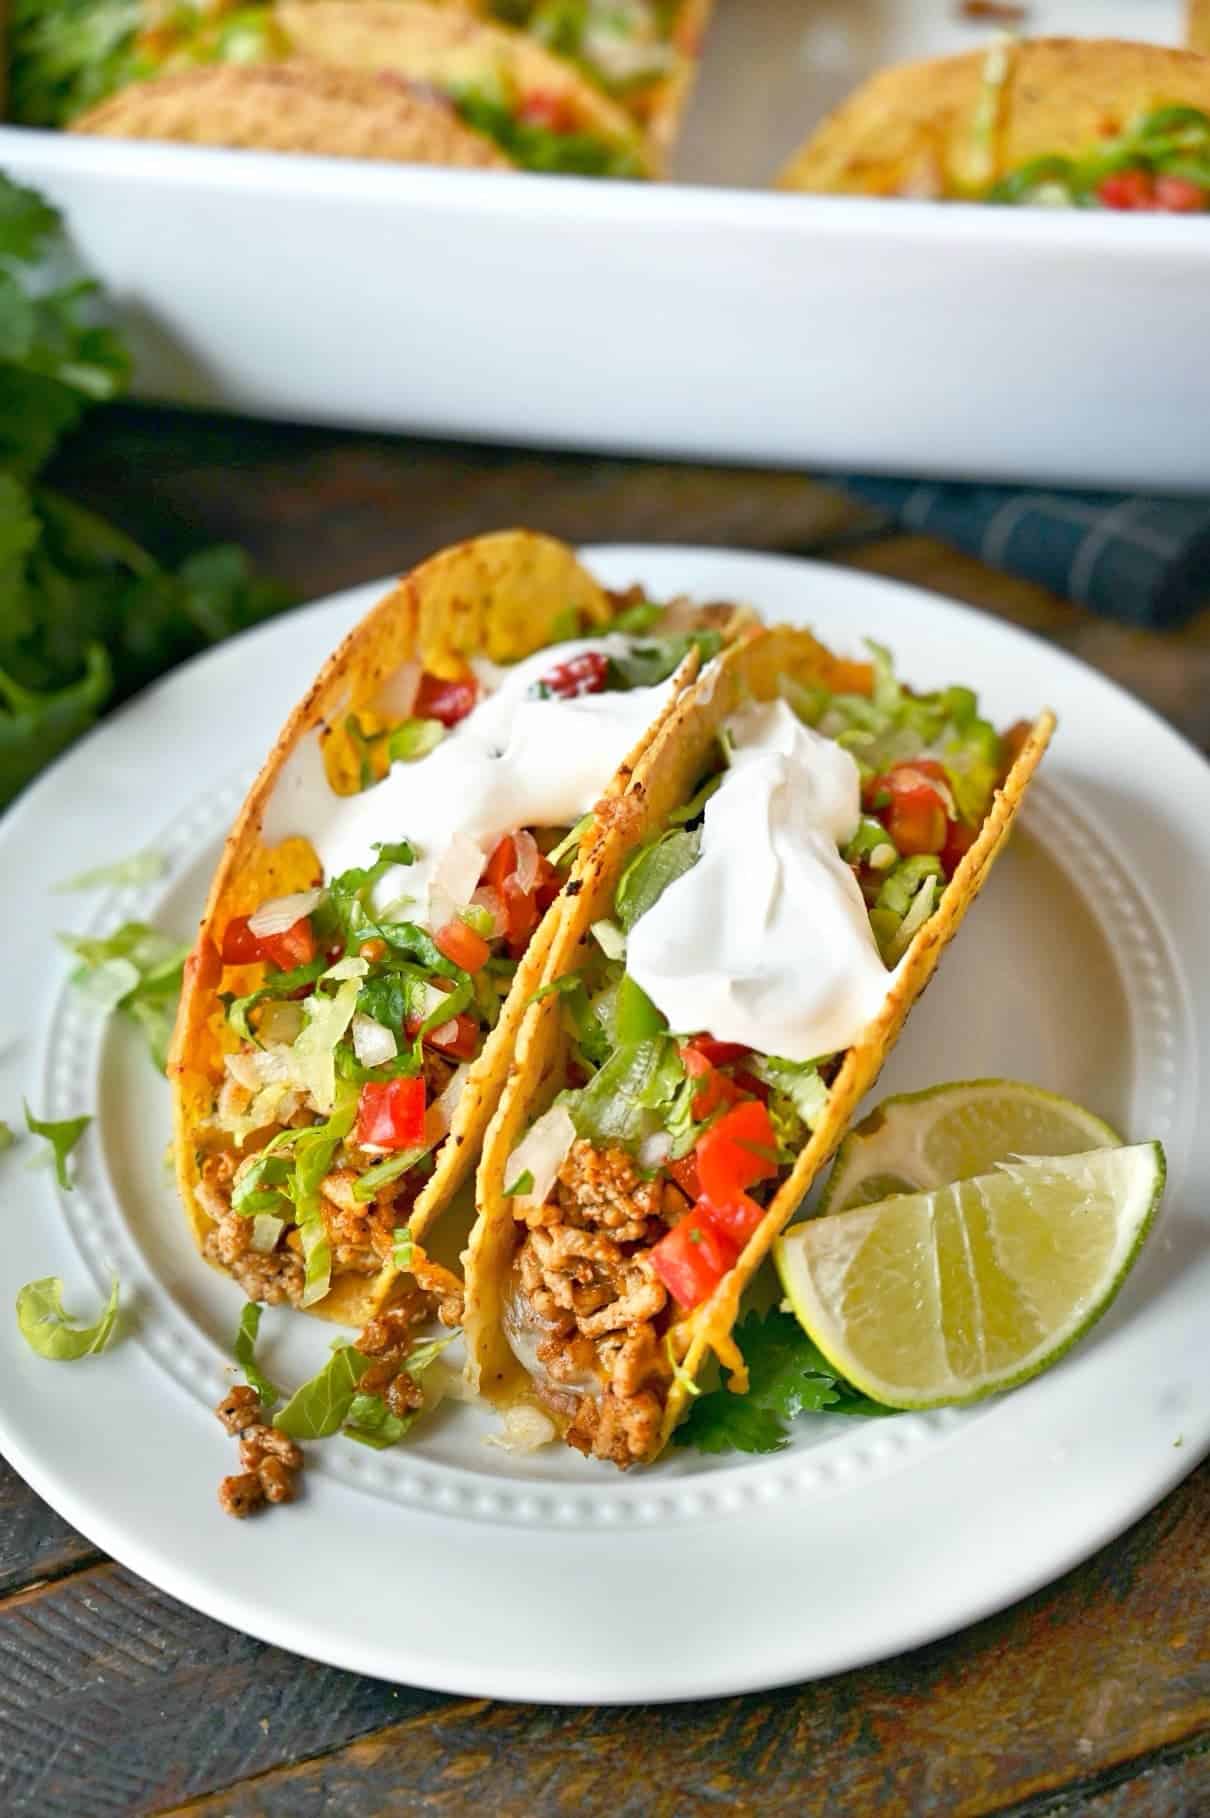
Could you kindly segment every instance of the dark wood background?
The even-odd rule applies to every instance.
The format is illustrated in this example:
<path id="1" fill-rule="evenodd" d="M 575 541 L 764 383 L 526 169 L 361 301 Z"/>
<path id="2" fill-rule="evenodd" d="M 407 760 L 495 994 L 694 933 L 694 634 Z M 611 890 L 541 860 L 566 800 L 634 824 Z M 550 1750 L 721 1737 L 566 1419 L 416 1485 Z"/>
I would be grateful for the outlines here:
<path id="1" fill-rule="evenodd" d="M 0 1811 L 66 1818 L 189 1812 L 193 1818 L 359 1818 L 414 1812 L 497 1818 L 716 1818 L 717 1813 L 1035 1818 L 1194 1818 L 1210 1809 L 1210 1466 L 1204 1466 L 1158 1509 L 1087 1564 L 1004 1614 L 894 1661 L 794 1690 L 670 1707 L 570 1710 L 497 1704 L 395 1687 L 300 1660 L 200 1617 L 108 1560 L 52 1513 L 0 1462 Z M 1210 612 L 1177 635 L 1124 630 L 921 537 L 888 533 L 827 488 L 793 475 L 514 452 L 119 409 L 78 437 L 55 478 L 167 557 L 217 538 L 243 542 L 261 566 L 309 597 L 389 573 L 462 536 L 521 522 L 581 541 L 674 541 L 814 555 L 922 584 L 1032 629 L 1089 661 L 1151 703 L 1205 751 L 1210 744 Z"/>

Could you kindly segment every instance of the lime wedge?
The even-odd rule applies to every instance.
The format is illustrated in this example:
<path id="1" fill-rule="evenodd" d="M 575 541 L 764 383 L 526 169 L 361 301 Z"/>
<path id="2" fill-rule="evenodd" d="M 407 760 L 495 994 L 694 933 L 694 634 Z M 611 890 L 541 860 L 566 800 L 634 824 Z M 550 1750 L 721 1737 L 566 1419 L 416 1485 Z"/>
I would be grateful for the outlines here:
<path id="1" fill-rule="evenodd" d="M 836 1212 L 905 1192 L 924 1192 L 990 1171 L 997 1163 L 1017 1155 L 1056 1156 L 1121 1145 L 1121 1138 L 1109 1125 L 1071 1101 L 1028 1083 L 996 1079 L 952 1083 L 887 1099 L 851 1131 L 840 1146 L 819 1204 L 819 1212 Z"/>
<path id="2" fill-rule="evenodd" d="M 927 1193 L 905 1194 L 797 1224 L 774 1243 L 774 1260 L 792 1308 L 807 1334 L 842 1375 L 872 1398 L 897 1408 L 924 1408 L 972 1401 L 1023 1382 L 1054 1362 L 1109 1306 L 1136 1256 L 1162 1197 L 1166 1163 L 1158 1142 L 1003 1163 L 995 1171 Z"/>

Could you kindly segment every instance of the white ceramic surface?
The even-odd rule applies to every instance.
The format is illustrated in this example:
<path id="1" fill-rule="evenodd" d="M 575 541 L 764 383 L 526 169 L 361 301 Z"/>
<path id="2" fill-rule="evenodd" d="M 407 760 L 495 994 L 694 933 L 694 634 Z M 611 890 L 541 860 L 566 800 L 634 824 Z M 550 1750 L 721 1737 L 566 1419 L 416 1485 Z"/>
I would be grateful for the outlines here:
<path id="1" fill-rule="evenodd" d="M 916 683 L 971 682 L 1002 723 L 1049 700 L 1061 727 L 1016 839 L 908 1030 L 879 1090 L 995 1073 L 1027 1077 L 1082 1099 L 1134 1138 L 1161 1137 L 1171 1168 L 1163 1217 L 1120 1301 L 1089 1341 L 1044 1379 L 980 1410 L 866 1423 L 800 1420 L 790 1449 L 765 1461 L 674 1452 L 654 1470 L 626 1478 L 560 1450 L 518 1459 L 484 1443 L 493 1423 L 477 1409 L 448 1406 L 397 1451 L 375 1455 L 339 1439 L 312 1448 L 303 1503 L 235 1529 L 213 1495 L 233 1450 L 209 1410 L 230 1378 L 226 1355 L 241 1296 L 195 1257 L 163 1165 L 168 1095 L 130 1031 L 101 1027 L 68 991 L 53 928 L 107 928 L 136 913 L 188 934 L 238 792 L 328 649 L 380 590 L 362 588 L 221 647 L 133 702 L 53 769 L 0 824 L 0 864 L 11 883 L 0 905 L 0 1113 L 18 1125 L 23 1093 L 42 1116 L 97 1113 L 73 1159 L 78 1185 L 64 1196 L 47 1170 L 27 1170 L 28 1140 L 0 1160 L 0 1305 L 28 1278 L 61 1272 L 70 1309 L 88 1307 L 116 1267 L 128 1312 L 123 1342 L 74 1368 L 40 1361 L 25 1348 L 11 1318 L 0 1320 L 0 1446 L 41 1493 L 101 1546 L 197 1608 L 308 1655 L 434 1688 L 550 1701 L 667 1699 L 739 1691 L 843 1669 L 955 1628 L 1047 1581 L 1122 1529 L 1189 1470 L 1210 1444 L 1203 1333 L 1210 1296 L 1210 1133 L 1197 1116 L 1202 1032 L 1210 1025 L 1203 914 L 1210 886 L 1210 771 L 1168 728 L 1093 672 L 1013 629 L 913 589 L 812 564 L 718 551 L 631 548 L 587 552 L 606 582 L 751 600 L 768 616 L 804 620 L 842 648 L 869 634 L 890 643 Z M 90 898 L 48 895 L 55 881 L 148 844 L 171 861 L 161 885 Z M 323 1358 L 330 1332 L 286 1312 L 266 1313 L 264 1363 L 283 1382 L 301 1381 Z"/>
<path id="2" fill-rule="evenodd" d="M 1210 364 L 1200 358 L 1210 274 L 1210 236 L 1204 220 L 998 210 L 757 194 L 734 184 L 765 185 L 814 121 L 870 70 L 890 61 L 983 44 L 990 30 L 963 20 L 957 0 L 721 0 L 671 186 L 611 185 L 561 178 L 442 171 L 85 139 L 0 128 L 0 167 L 43 189 L 66 209 L 80 254 L 120 302 L 136 351 L 145 395 L 280 417 L 581 448 L 974 478 L 1198 489 L 1210 485 Z M 1180 42 L 1181 0 L 1040 0 L 1030 7 L 1030 31 L 1103 32 Z"/>

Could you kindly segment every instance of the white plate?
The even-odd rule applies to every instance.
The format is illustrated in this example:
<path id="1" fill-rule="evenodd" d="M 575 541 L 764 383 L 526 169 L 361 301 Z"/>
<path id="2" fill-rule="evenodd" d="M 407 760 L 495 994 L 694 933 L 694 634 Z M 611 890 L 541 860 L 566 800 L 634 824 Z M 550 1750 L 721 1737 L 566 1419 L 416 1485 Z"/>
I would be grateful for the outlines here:
<path id="1" fill-rule="evenodd" d="M 312 1448 L 304 1503 L 237 1528 L 218 1510 L 214 1491 L 234 1452 L 210 1410 L 229 1379 L 226 1352 L 241 1296 L 196 1258 L 161 1162 L 168 1131 L 167 1092 L 126 1030 L 101 1031 L 68 991 L 51 929 L 106 926 L 140 912 L 187 933 L 240 786 L 333 642 L 380 592 L 365 587 L 249 635 L 192 664 L 124 709 L 30 791 L 2 826 L 0 1112 L 17 1122 L 22 1093 L 43 1116 L 98 1113 L 74 1157 L 78 1187 L 68 1196 L 22 1164 L 26 1143 L 0 1161 L 0 1305 L 28 1278 L 62 1272 L 70 1308 L 91 1305 L 116 1266 L 135 1329 L 103 1356 L 64 1370 L 30 1354 L 10 1317 L 0 1320 L 0 1441 L 15 1465 L 68 1519 L 125 1563 L 200 1610 L 302 1653 L 427 1687 L 546 1701 L 673 1699 L 736 1692 L 850 1667 L 954 1629 L 1056 1575 L 1119 1531 L 1187 1473 L 1210 1443 L 1204 1332 L 1210 1293 L 1210 1131 L 1198 1111 L 1198 1069 L 1210 1008 L 1204 941 L 1210 885 L 1210 771 L 1168 728 L 1093 672 L 1014 629 L 916 590 L 807 563 L 723 552 L 633 548 L 588 552 L 606 582 L 753 600 L 767 616 L 806 621 L 842 648 L 872 634 L 897 649 L 904 672 L 923 685 L 969 681 L 1002 723 L 1049 700 L 1062 725 L 1015 842 L 910 1026 L 883 1084 L 889 1090 L 994 1072 L 1030 1078 L 1080 1098 L 1134 1136 L 1163 1139 L 1171 1172 L 1162 1221 L 1118 1305 L 1092 1338 L 1044 1379 L 975 1412 L 858 1423 L 800 1420 L 792 1449 L 768 1460 L 708 1459 L 683 1451 L 628 1479 L 561 1450 L 518 1460 L 482 1443 L 491 1423 L 476 1409 L 451 1407 L 395 1453 L 374 1454 L 338 1439 Z M 172 860 L 164 886 L 93 901 L 47 894 L 54 881 L 150 843 Z M 269 1373 L 294 1382 L 319 1364 L 330 1336 L 322 1326 L 271 1310 L 263 1323 Z"/>
<path id="2" fill-rule="evenodd" d="M 963 21 L 957 0 L 720 0 L 672 186 L 652 186 L 402 167 L 88 139 L 0 128 L 0 167 L 48 192 L 67 212 L 77 249 L 124 310 L 144 395 L 277 417 L 593 449 L 973 478 L 1200 490 L 1210 485 L 1210 363 L 1199 358 L 1210 277 L 1210 233 L 1204 220 L 927 205 L 754 193 L 720 185 L 765 185 L 814 122 L 869 71 L 885 63 L 986 43 L 990 28 Z M 1182 0 L 1041 0 L 1030 6 L 1030 32 L 1106 33 L 1180 43 Z"/>

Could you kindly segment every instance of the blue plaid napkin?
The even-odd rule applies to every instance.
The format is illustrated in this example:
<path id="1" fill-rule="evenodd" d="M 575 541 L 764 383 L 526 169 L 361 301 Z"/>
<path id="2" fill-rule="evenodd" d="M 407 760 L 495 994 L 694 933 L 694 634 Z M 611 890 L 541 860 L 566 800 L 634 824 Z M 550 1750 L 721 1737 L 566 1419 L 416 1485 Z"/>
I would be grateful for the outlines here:
<path id="1" fill-rule="evenodd" d="M 982 559 L 989 566 L 1035 581 L 1109 618 L 1141 627 L 1159 628 L 1179 625 L 1210 602 L 1210 501 L 1161 496 L 1033 490 L 965 484 L 919 482 L 836 475 L 835 483 L 906 529 L 936 537 Z"/>

